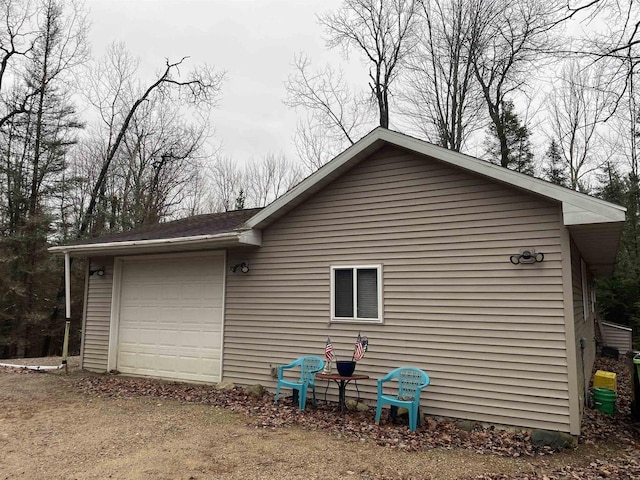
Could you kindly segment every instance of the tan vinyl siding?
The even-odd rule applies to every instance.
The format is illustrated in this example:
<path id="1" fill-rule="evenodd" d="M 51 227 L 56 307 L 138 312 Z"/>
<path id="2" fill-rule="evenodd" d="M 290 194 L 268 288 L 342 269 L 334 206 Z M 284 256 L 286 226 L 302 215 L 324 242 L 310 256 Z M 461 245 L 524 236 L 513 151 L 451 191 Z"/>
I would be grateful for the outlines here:
<path id="1" fill-rule="evenodd" d="M 107 366 L 111 309 L 111 302 L 113 279 L 113 258 L 92 258 L 90 262 L 90 269 L 104 267 L 105 272 L 104 276 L 93 275 L 89 276 L 86 310 L 86 316 L 84 324 L 82 362 L 83 368 L 90 371 L 103 372 L 107 370 Z"/>
<path id="2" fill-rule="evenodd" d="M 579 385 L 582 387 L 579 392 L 581 412 L 584 406 L 585 389 L 588 388 L 596 354 L 595 329 L 595 316 L 587 313 L 585 316 L 583 301 L 581 255 L 574 242 L 571 242 L 571 249 L 573 289 L 573 301 L 574 313 L 575 335 Z M 584 339 L 584 349 L 581 349 L 581 339 Z"/>
<path id="3" fill-rule="evenodd" d="M 607 322 L 601 322 L 602 329 L 605 343 L 606 346 L 617 348 L 620 355 L 624 355 L 628 352 L 632 350 L 632 328 Z"/>
<path id="4" fill-rule="evenodd" d="M 228 274 L 224 342 L 224 379 L 244 384 L 259 383 L 275 388 L 275 382 L 269 375 L 269 366 L 285 363 L 303 354 L 322 354 L 327 336 L 331 336 L 338 358 L 350 358 L 358 331 L 370 338 L 370 350 L 355 370 L 372 378 L 358 383 L 362 397 L 375 403 L 376 380 L 393 368 L 407 364 L 425 369 L 433 381 L 422 396 L 426 413 L 497 423 L 569 431 L 569 404 L 560 237 L 560 205 L 397 149 L 384 148 L 264 230 L 262 248 L 230 251 L 228 263 L 247 260 L 252 270 L 247 274 Z M 330 323 L 330 265 L 382 265 L 384 324 Z M 509 256 L 529 247 L 545 253 L 545 262 L 533 265 L 511 265 Z M 336 393 L 334 385 L 329 386 L 330 395 Z"/>

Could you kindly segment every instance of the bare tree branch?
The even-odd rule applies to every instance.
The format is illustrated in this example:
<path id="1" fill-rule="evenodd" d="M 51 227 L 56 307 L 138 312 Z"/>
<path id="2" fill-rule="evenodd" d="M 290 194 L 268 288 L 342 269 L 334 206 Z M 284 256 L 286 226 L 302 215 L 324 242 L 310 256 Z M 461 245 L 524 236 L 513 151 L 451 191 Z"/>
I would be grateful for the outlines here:
<path id="1" fill-rule="evenodd" d="M 378 106 L 380 126 L 388 128 L 390 108 L 389 101 L 398 72 L 409 53 L 413 50 L 416 40 L 416 0 L 344 0 L 342 7 L 336 13 L 320 16 L 319 21 L 326 29 L 328 47 L 341 47 L 347 56 L 352 49 L 363 55 L 369 65 L 370 90 Z"/>
<path id="2" fill-rule="evenodd" d="M 186 91 L 189 99 L 193 102 L 200 100 L 204 103 L 214 105 L 220 90 L 221 84 L 224 78 L 224 73 L 215 74 L 211 69 L 192 73 L 187 80 L 179 80 L 179 68 L 187 57 L 180 60 L 173 63 L 167 60 L 164 70 L 156 80 L 148 86 L 140 96 L 133 102 L 119 128 L 114 140 L 109 145 L 99 173 L 90 195 L 90 199 L 78 232 L 79 237 L 85 235 L 92 220 L 98 198 L 111 164 L 122 142 L 132 120 L 139 107 L 157 90 L 160 95 L 170 95 L 169 86 L 177 87 L 179 93 Z"/>

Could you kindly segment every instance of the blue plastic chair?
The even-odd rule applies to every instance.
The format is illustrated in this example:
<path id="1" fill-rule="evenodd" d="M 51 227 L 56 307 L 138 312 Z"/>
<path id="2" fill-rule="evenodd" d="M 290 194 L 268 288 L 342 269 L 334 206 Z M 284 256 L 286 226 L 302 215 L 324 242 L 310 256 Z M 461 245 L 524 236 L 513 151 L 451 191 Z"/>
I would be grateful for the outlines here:
<path id="1" fill-rule="evenodd" d="M 305 408 L 308 388 L 311 388 L 313 393 L 313 405 L 316 406 L 315 385 L 315 379 L 316 373 L 322 370 L 324 366 L 324 360 L 318 356 L 304 356 L 287 365 L 282 365 L 278 366 L 278 381 L 274 403 L 277 404 L 281 387 L 290 388 L 299 391 L 299 409 L 302 410 Z M 284 379 L 284 370 L 293 369 L 300 366 L 300 376 L 297 381 L 293 381 Z"/>
<path id="2" fill-rule="evenodd" d="M 430 378 L 425 372 L 415 367 L 404 366 L 395 369 L 390 372 L 384 377 L 377 380 L 377 388 L 378 392 L 377 397 L 376 424 L 379 424 L 383 405 L 387 404 L 397 407 L 403 407 L 407 409 L 409 413 L 409 427 L 411 431 L 415 431 L 420 421 L 418 417 L 421 391 L 425 387 L 430 384 Z M 398 391 L 396 396 L 383 395 L 383 383 L 387 382 L 393 380 L 398 380 Z"/>

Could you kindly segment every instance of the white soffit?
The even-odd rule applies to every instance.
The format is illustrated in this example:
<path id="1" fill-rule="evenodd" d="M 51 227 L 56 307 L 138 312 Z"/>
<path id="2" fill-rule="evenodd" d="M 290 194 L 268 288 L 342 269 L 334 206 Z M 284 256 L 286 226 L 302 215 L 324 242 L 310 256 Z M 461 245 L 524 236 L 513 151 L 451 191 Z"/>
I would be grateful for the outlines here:
<path id="1" fill-rule="evenodd" d="M 624 222 L 626 208 L 612 204 L 604 205 L 595 204 L 589 205 L 590 209 L 583 206 L 574 204 L 569 201 L 562 201 L 564 222 L 566 226 L 604 223 L 615 222 Z M 588 199 L 598 200 L 589 196 Z"/>
<path id="2" fill-rule="evenodd" d="M 249 219 L 244 226 L 250 228 L 262 228 L 302 202 L 342 173 L 351 168 L 372 153 L 387 144 L 428 156 L 437 160 L 543 197 L 562 203 L 564 223 L 566 226 L 624 222 L 626 208 L 523 174 L 510 170 L 470 156 L 449 150 L 403 134 L 378 127 L 304 180 L 291 190 Z"/>

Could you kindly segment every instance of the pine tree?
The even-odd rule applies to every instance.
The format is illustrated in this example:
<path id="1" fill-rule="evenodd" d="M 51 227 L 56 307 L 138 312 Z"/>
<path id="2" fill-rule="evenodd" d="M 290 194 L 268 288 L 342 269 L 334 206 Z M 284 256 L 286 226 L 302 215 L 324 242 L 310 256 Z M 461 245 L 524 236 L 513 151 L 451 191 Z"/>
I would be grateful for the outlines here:
<path id="1" fill-rule="evenodd" d="M 604 200 L 621 205 L 626 204 L 626 188 L 624 180 L 618 171 L 615 165 L 608 162 L 603 166 L 603 172 L 597 177 L 601 185 L 596 192 L 596 196 Z"/>
<path id="2" fill-rule="evenodd" d="M 627 208 L 625 225 L 623 229 L 614 271 L 611 276 L 598 279 L 597 286 L 598 305 L 604 319 L 636 328 L 640 327 L 640 227 L 639 223 L 640 201 L 640 184 L 636 175 L 632 171 L 624 176 L 620 174 L 614 164 L 607 163 L 604 167 L 599 179 L 601 186 L 597 192 L 598 196 L 605 200 L 622 205 Z"/>
<path id="3" fill-rule="evenodd" d="M 237 197 L 235 201 L 235 209 L 237 210 L 241 210 L 245 208 L 246 195 L 243 189 L 240 189 L 240 190 Z"/>
<path id="4" fill-rule="evenodd" d="M 565 187 L 569 186 L 568 178 L 563 160 L 560 151 L 559 147 L 555 139 L 553 138 L 545 155 L 546 165 L 543 170 L 543 174 L 545 179 L 554 184 Z"/>
<path id="5" fill-rule="evenodd" d="M 505 100 L 502 104 L 500 124 L 506 139 L 506 163 L 503 159 L 502 150 L 500 143 L 499 137 L 495 123 L 493 123 L 489 126 L 485 143 L 487 153 L 491 162 L 504 166 L 512 170 L 530 175 L 534 174 L 533 155 L 531 150 L 530 137 L 531 134 L 526 125 L 522 125 L 518 116 L 515 112 L 515 108 L 513 102 Z"/>
<path id="6" fill-rule="evenodd" d="M 0 246 L 0 255 L 4 260 L 1 273 L 10 288 L 0 288 L 4 293 L 0 300 L 3 306 L 8 305 L 12 315 L 0 315 L 0 328 L 5 354 L 21 356 L 26 355 L 48 355 L 51 335 L 61 335 L 63 324 L 50 322 L 48 316 L 50 308 L 45 299 L 51 299 L 55 294 L 58 263 L 47 252 L 48 242 L 54 222 L 54 199 L 63 193 L 62 175 L 65 169 L 68 150 L 75 142 L 75 133 L 81 126 L 77 119 L 69 90 L 72 68 L 83 60 L 84 44 L 84 27 L 69 20 L 81 12 L 72 8 L 65 10 L 65 4 L 59 0 L 47 0 L 37 4 L 33 19 L 39 30 L 33 32 L 33 39 L 28 58 L 20 73 L 14 79 L 18 88 L 25 93 L 25 111 L 6 122 L 2 134 L 7 149 L 3 154 L 3 175 L 8 181 L 5 215 L 9 219 Z"/>

